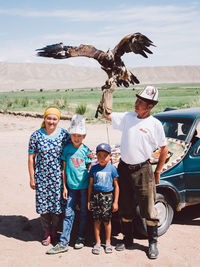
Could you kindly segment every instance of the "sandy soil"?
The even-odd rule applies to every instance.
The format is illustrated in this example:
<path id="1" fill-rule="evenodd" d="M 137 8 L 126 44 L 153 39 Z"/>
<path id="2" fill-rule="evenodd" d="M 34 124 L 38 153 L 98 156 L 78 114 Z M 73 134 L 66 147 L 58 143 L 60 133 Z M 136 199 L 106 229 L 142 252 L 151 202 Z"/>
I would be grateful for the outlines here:
<path id="1" fill-rule="evenodd" d="M 147 240 L 135 239 L 136 249 L 132 251 L 128 251 L 118 252 L 114 250 L 112 254 L 108 255 L 104 253 L 102 248 L 100 256 L 94 256 L 91 252 L 91 247 L 87 246 L 78 251 L 71 247 L 67 253 L 60 254 L 52 256 L 44 254 L 47 248 L 42 246 L 40 242 L 40 226 L 39 217 L 35 210 L 35 202 L 34 191 L 30 189 L 27 167 L 27 146 L 30 135 L 34 130 L 38 129 L 41 123 L 41 119 L 26 118 L 0 114 L 0 141 L 1 149 L 0 160 L 1 164 L 0 187 L 0 194 L 1 198 L 0 207 L 1 212 L 0 219 L 0 266 L 14 267 L 23 266 L 77 266 L 116 266 L 153 266 L 170 267 L 174 266 L 178 267 L 191 266 L 195 267 L 199 266 L 200 260 L 200 206 L 187 208 L 176 217 L 167 233 L 160 237 L 158 246 L 160 254 L 158 260 L 149 260 L 146 256 Z M 99 143 L 107 140 L 107 130 L 105 124 L 95 125 L 88 125 L 88 132 L 85 143 L 93 149 Z M 108 126 L 109 135 L 111 140 L 111 144 L 119 143 L 120 137 L 120 133 L 113 130 Z M 70 125 L 68 121 L 61 121 L 59 125 L 66 128 Z M 122 239 L 121 235 L 113 237 L 113 243 L 116 243 L 116 239 Z"/>

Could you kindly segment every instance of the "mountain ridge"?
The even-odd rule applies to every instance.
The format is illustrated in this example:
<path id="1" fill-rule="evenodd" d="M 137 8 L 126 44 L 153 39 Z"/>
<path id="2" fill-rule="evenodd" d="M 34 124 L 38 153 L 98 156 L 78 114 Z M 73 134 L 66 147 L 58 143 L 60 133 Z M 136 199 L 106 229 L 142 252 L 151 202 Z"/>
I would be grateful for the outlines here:
<path id="1" fill-rule="evenodd" d="M 78 88 L 97 87 L 101 87 L 107 78 L 106 73 L 100 68 L 95 67 L 75 66 L 67 64 L 57 64 L 35 63 L 14 63 L 0 62 L 0 91 L 33 90 L 46 89 L 44 90 Z M 163 66 L 157 67 L 141 67 L 129 68 L 139 80 L 141 84 L 179 83 L 200 83 L 200 66 Z"/>

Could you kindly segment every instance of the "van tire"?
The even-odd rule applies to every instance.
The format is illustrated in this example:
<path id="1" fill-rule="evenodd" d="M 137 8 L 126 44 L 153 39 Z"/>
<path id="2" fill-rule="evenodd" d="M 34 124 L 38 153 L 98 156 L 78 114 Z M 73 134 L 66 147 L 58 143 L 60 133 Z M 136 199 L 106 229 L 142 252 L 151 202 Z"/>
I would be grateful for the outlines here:
<path id="1" fill-rule="evenodd" d="M 174 214 L 174 211 L 172 206 L 170 202 L 166 196 L 162 194 L 158 193 L 156 194 L 156 198 L 155 207 L 157 208 L 160 221 L 158 225 L 158 236 L 160 236 L 167 232 L 172 222 Z M 139 238 L 143 238 L 147 237 L 147 231 L 146 226 L 145 219 L 141 217 L 139 209 L 139 206 L 137 206 L 136 211 L 137 216 L 136 217 L 133 222 L 134 232 L 135 233 L 134 235 Z"/>

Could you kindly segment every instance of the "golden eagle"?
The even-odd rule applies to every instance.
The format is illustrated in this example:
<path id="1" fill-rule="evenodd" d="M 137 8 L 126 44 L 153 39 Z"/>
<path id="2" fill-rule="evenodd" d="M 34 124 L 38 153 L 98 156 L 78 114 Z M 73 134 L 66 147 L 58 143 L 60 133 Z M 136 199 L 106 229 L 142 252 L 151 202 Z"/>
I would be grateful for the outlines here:
<path id="1" fill-rule="evenodd" d="M 129 87 L 130 84 L 140 83 L 136 76 L 127 69 L 124 63 L 121 58 L 125 53 L 134 52 L 135 54 L 139 54 L 146 58 L 148 57 L 147 54 L 152 54 L 152 51 L 147 48 L 151 46 L 155 46 L 151 40 L 144 35 L 140 33 L 134 33 L 126 36 L 117 44 L 113 50 L 110 49 L 106 52 L 97 49 L 91 45 L 84 45 L 82 44 L 77 47 L 69 46 L 65 46 L 62 42 L 57 44 L 49 45 L 40 49 L 35 50 L 40 52 L 37 53 L 38 56 L 47 57 L 51 57 L 57 59 L 64 59 L 72 57 L 86 57 L 93 58 L 98 61 L 102 69 L 107 73 L 108 77 L 105 83 L 102 87 L 103 92 L 101 101 L 97 109 L 96 116 L 98 116 L 98 112 L 102 113 L 104 111 L 108 114 L 112 112 L 112 93 L 115 89 L 116 86 L 122 86 Z"/>

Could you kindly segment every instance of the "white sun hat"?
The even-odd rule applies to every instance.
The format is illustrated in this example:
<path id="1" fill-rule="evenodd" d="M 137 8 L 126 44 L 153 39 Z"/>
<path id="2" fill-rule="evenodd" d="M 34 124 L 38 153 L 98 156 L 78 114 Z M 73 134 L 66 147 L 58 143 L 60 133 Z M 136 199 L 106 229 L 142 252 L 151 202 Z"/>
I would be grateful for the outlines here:
<path id="1" fill-rule="evenodd" d="M 78 134 L 85 135 L 86 133 L 85 119 L 82 115 L 78 114 L 74 114 L 76 115 L 73 115 L 70 126 L 68 130 L 70 134 Z"/>
<path id="2" fill-rule="evenodd" d="M 138 94 L 136 94 L 137 97 L 143 100 L 146 100 L 155 104 L 159 103 L 158 102 L 158 89 L 156 87 L 152 86 L 147 86 Z"/>

